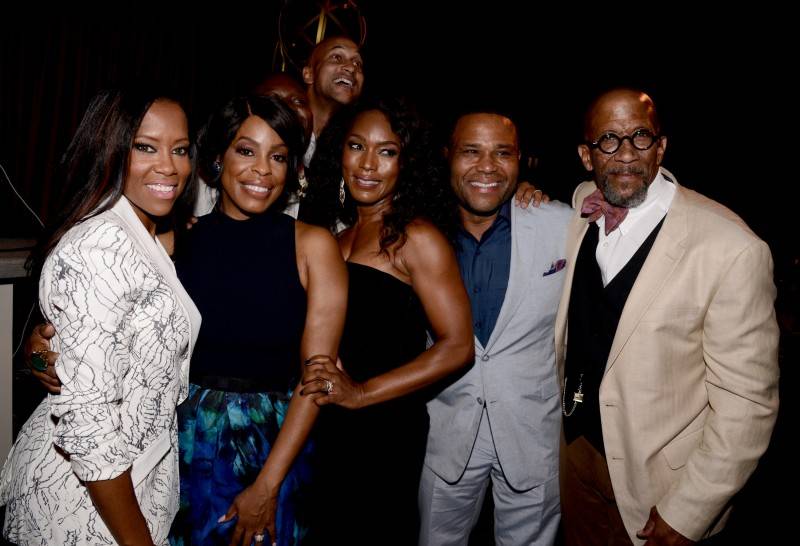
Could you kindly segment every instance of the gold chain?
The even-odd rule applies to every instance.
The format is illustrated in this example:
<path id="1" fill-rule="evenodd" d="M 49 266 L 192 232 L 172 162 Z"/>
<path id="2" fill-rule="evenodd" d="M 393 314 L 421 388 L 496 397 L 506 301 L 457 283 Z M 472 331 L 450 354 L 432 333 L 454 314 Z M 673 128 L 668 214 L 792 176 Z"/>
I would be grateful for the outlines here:
<path id="1" fill-rule="evenodd" d="M 562 393 L 562 412 L 565 417 L 570 417 L 574 412 L 578 404 L 583 402 L 583 392 L 582 390 L 583 386 L 582 382 L 583 374 L 582 372 L 579 377 L 579 382 L 578 389 L 573 393 L 572 404 L 569 411 L 566 410 L 566 404 L 565 400 L 567 384 L 567 379 L 566 374 L 564 380 L 564 387 Z"/>

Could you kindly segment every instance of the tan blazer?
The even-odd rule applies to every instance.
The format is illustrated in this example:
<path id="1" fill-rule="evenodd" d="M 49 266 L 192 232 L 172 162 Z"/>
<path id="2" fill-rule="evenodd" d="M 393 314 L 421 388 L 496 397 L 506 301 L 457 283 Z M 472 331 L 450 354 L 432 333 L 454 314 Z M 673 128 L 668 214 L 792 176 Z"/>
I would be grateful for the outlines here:
<path id="1" fill-rule="evenodd" d="M 678 187 L 661 229 L 631 291 L 621 315 L 599 391 L 602 430 L 611 479 L 621 516 L 634 544 L 641 544 L 634 534 L 647 522 L 649 510 L 654 504 L 665 521 L 684 536 L 696 540 L 720 530 L 727 518 L 730 498 L 744 485 L 768 444 L 778 409 L 778 330 L 773 305 L 775 296 L 770 249 L 730 209 L 678 184 L 674 176 L 662 168 L 662 173 Z M 556 357 L 562 386 L 567 330 L 567 314 L 575 262 L 588 223 L 579 213 L 582 200 L 597 188 L 594 183 L 586 182 L 577 187 L 572 203 L 577 207 L 567 234 L 567 275 L 556 321 Z"/>

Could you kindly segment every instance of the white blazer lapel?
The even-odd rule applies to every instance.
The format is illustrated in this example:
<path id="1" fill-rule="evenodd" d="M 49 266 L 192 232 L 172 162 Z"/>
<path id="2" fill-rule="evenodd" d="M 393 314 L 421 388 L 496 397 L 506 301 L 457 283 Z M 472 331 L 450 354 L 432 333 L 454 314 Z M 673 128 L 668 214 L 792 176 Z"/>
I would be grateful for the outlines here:
<path id="1" fill-rule="evenodd" d="M 126 226 L 129 232 L 139 244 L 162 274 L 165 280 L 172 289 L 179 303 L 186 314 L 190 324 L 191 340 L 188 355 L 191 355 L 199 330 L 201 319 L 199 311 L 178 279 L 174 265 L 162 245 L 150 235 L 136 214 L 128 200 L 123 195 L 111 209 L 122 221 Z"/>
<path id="2" fill-rule="evenodd" d="M 608 358 L 605 373 L 608 373 L 641 319 L 674 271 L 676 266 L 686 251 L 685 241 L 688 235 L 687 212 L 682 189 L 671 176 L 677 188 L 674 198 L 663 224 L 632 288 L 622 312 Z"/>

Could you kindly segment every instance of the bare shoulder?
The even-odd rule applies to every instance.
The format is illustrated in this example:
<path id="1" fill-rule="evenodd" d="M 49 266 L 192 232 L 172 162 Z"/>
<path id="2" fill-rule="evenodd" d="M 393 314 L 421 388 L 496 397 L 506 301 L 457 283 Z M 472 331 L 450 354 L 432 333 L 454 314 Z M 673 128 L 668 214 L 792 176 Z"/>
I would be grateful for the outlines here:
<path id="1" fill-rule="evenodd" d="M 407 265 L 422 264 L 434 264 L 455 259 L 454 251 L 450 243 L 443 233 L 430 221 L 423 219 L 414 219 L 406 228 L 406 241 L 398 251 L 398 255 Z"/>
<path id="2" fill-rule="evenodd" d="M 442 246 L 448 249 L 452 247 L 444 235 L 433 223 L 426 219 L 418 218 L 411 221 L 406 228 L 406 241 L 405 245 L 410 245 L 411 247 L 432 248 Z"/>
<path id="3" fill-rule="evenodd" d="M 299 221 L 295 221 L 295 226 L 296 242 L 300 250 L 307 254 L 334 249 L 338 252 L 338 246 L 336 240 L 330 232 L 326 229 Z"/>

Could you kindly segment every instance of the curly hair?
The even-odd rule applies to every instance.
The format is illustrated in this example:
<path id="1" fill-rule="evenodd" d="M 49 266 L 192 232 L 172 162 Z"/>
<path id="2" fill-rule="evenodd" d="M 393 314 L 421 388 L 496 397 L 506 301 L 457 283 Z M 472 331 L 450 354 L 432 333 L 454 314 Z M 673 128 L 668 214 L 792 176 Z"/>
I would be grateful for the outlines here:
<path id="1" fill-rule="evenodd" d="M 407 226 L 415 219 L 424 218 L 430 221 L 449 238 L 453 240 L 458 224 L 457 207 L 453 193 L 444 177 L 444 158 L 432 144 L 430 127 L 403 98 L 362 101 L 342 109 L 333 116 L 318 140 L 315 155 L 307 172 L 309 187 L 301 208 L 301 220 L 326 227 L 333 231 L 338 222 L 351 227 L 357 219 L 357 206 L 353 199 L 346 199 L 343 207 L 338 200 L 340 183 L 342 179 L 342 158 L 346 136 L 360 114 L 369 111 L 378 111 L 386 117 L 394 133 L 399 137 L 401 145 L 399 174 L 390 212 L 384 215 L 379 244 L 383 253 L 396 243 L 404 244 Z"/>

